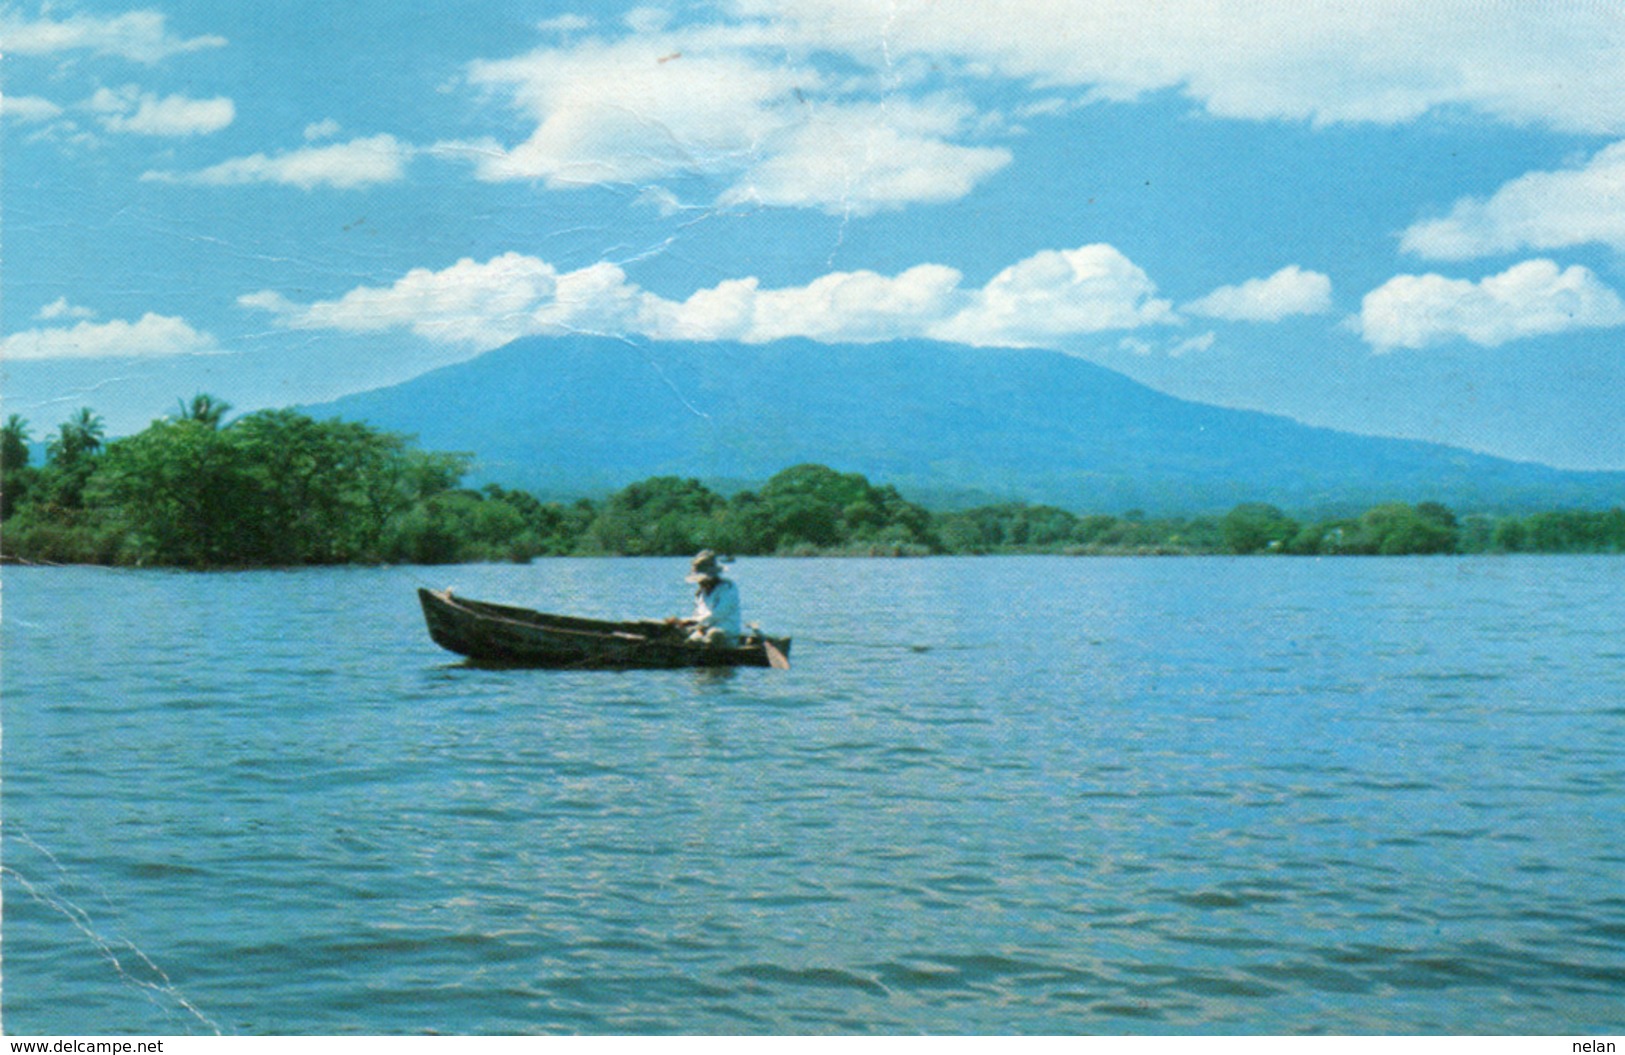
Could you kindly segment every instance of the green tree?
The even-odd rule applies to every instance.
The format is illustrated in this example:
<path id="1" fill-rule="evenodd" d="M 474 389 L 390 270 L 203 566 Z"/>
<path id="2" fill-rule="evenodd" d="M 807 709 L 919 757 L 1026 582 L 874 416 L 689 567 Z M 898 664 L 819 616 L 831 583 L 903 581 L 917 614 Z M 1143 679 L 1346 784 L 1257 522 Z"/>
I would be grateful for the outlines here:
<path id="1" fill-rule="evenodd" d="M 516 554 L 515 547 L 525 528 L 523 515 L 511 505 L 470 490 L 454 490 L 438 494 L 415 506 L 394 523 L 383 549 L 387 559 L 426 564 L 439 564 L 475 560 L 512 559 Z"/>
<path id="2" fill-rule="evenodd" d="M 1211 517 L 1196 517 L 1178 524 L 1168 538 L 1169 543 L 1185 552 L 1202 553 L 1210 553 L 1219 552 L 1223 547 L 1222 529 L 1218 519 Z"/>
<path id="3" fill-rule="evenodd" d="M 8 519 L 18 505 L 27 499 L 37 474 L 28 464 L 30 457 L 29 444 L 31 437 L 27 421 L 16 414 L 11 414 L 0 429 L 0 520 Z"/>
<path id="4" fill-rule="evenodd" d="M 789 468 L 773 476 L 756 496 L 736 501 L 729 514 L 748 517 L 748 528 L 738 533 L 751 535 L 757 544 L 751 551 L 769 552 L 808 547 L 816 549 L 852 546 L 891 551 L 928 551 L 941 548 L 932 533 L 932 520 L 927 510 L 908 502 L 890 485 L 876 487 L 860 474 L 842 474 L 824 465 L 804 464 Z"/>
<path id="5" fill-rule="evenodd" d="M 1604 546 L 1608 551 L 1625 553 L 1625 508 L 1615 507 L 1600 515 L 1602 522 L 1600 531 Z"/>
<path id="6" fill-rule="evenodd" d="M 230 404 L 205 393 L 197 393 L 190 402 L 180 400 L 178 420 L 196 422 L 217 430 L 223 424 L 224 415 L 232 408 Z"/>
<path id="7" fill-rule="evenodd" d="M 141 433 L 112 443 L 88 493 L 92 505 L 113 505 L 130 530 L 130 544 L 140 559 L 168 565 L 201 566 L 254 561 L 259 526 L 255 521 L 263 509 L 244 460 L 246 453 L 229 435 L 198 419 L 171 420 L 159 419 Z"/>
<path id="8" fill-rule="evenodd" d="M 1456 552 L 1458 531 L 1454 515 L 1446 508 L 1435 503 L 1414 507 L 1404 503 L 1386 503 L 1367 510 L 1360 518 L 1361 526 L 1375 552 L 1382 555 L 1435 554 Z"/>
<path id="9" fill-rule="evenodd" d="M 28 422 L 16 414 L 10 414 L 0 431 L 0 473 L 9 473 L 26 467 L 30 459 L 29 445 L 31 438 Z"/>
<path id="10" fill-rule="evenodd" d="M 720 518 L 715 548 L 729 553 L 746 554 L 769 554 L 775 551 L 777 543 L 777 531 L 774 508 L 753 491 L 742 491 L 732 496 Z"/>
<path id="11" fill-rule="evenodd" d="M 1073 536 L 1076 541 L 1085 546 L 1101 546 L 1110 544 L 1120 535 L 1124 522 L 1113 516 L 1105 514 L 1093 514 L 1081 518 L 1074 529 Z"/>
<path id="12" fill-rule="evenodd" d="M 944 548 L 952 553 L 972 554 L 993 552 L 1004 546 L 1006 512 L 1010 506 L 983 506 L 969 509 L 938 514 L 935 520 L 935 531 Z"/>
<path id="13" fill-rule="evenodd" d="M 1458 539 L 1458 551 L 1464 553 L 1483 553 L 1494 549 L 1494 535 L 1496 523 L 1493 517 L 1481 514 L 1465 516 L 1461 521 Z"/>
<path id="14" fill-rule="evenodd" d="M 1052 550 L 1079 542 L 1080 519 L 1073 514 L 1052 506 L 1029 506 L 1023 503 L 1008 503 L 941 515 L 934 519 L 934 529 L 943 547 L 952 552 L 987 552 L 1028 549 Z"/>
<path id="15" fill-rule="evenodd" d="M 631 555 L 674 555 L 693 552 L 713 543 L 718 528 L 717 517 L 727 502 L 695 479 L 664 476 L 635 483 L 609 496 L 587 531 L 588 544 L 598 551 Z"/>
<path id="16" fill-rule="evenodd" d="M 95 467 L 96 456 L 101 449 L 105 438 L 105 422 L 94 411 L 87 407 L 79 410 L 68 421 L 61 424 L 57 434 L 47 441 L 47 465 L 38 482 L 39 497 L 48 503 L 67 509 L 82 508 L 85 488 Z"/>
<path id="17" fill-rule="evenodd" d="M 1275 506 L 1258 503 L 1244 503 L 1233 508 L 1221 521 L 1221 533 L 1226 551 L 1237 554 L 1248 554 L 1284 548 L 1299 532 L 1299 524 Z"/>
<path id="18" fill-rule="evenodd" d="M 1526 547 L 1528 533 L 1521 519 L 1514 517 L 1510 517 L 1498 522 L 1494 532 L 1494 543 L 1496 548 L 1504 552 L 1522 552 Z"/>
<path id="19" fill-rule="evenodd" d="M 556 502 L 544 503 L 528 492 L 505 489 L 496 484 L 488 484 L 481 490 L 488 500 L 503 503 L 519 513 L 522 523 L 521 531 L 513 541 L 508 556 L 516 560 L 527 560 L 538 555 L 562 555 L 572 553 L 579 547 L 588 527 L 597 514 L 597 508 L 585 498 L 569 506 Z"/>
<path id="20" fill-rule="evenodd" d="M 89 408 L 84 406 L 67 422 L 62 423 L 56 436 L 49 440 L 47 446 L 47 455 L 52 462 L 63 466 L 77 463 L 101 450 L 105 436 L 105 424 L 102 418 Z"/>
<path id="21" fill-rule="evenodd" d="M 378 558 L 391 522 L 427 498 L 420 488 L 437 486 L 458 471 L 455 458 L 415 457 L 401 438 L 355 423 L 314 420 L 293 410 L 257 411 L 222 427 L 213 411 L 225 405 L 211 399 L 196 416 L 156 421 L 143 432 L 111 445 L 88 495 L 127 524 L 133 547 L 143 560 L 182 565 L 331 563 Z"/>
<path id="22" fill-rule="evenodd" d="M 1524 519 L 1525 548 L 1538 552 L 1603 552 L 1619 549 L 1622 541 L 1620 524 L 1621 510 L 1610 511 L 1560 510 L 1537 513 Z"/>
<path id="23" fill-rule="evenodd" d="M 320 422 L 292 410 L 266 410 L 243 416 L 224 431 L 240 449 L 259 504 L 254 531 L 243 539 L 256 563 L 286 564 L 329 563 L 359 559 L 378 550 L 389 518 L 409 505 L 412 496 L 401 487 L 410 474 L 406 443 L 401 436 L 379 432 L 361 424 L 336 420 Z"/>

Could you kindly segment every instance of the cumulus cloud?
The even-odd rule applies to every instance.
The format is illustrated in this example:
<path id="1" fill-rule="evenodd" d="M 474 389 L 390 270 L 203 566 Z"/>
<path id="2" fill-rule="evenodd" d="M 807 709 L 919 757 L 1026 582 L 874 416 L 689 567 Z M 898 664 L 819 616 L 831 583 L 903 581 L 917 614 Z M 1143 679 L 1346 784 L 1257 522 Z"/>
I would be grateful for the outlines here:
<path id="1" fill-rule="evenodd" d="M 757 278 L 731 279 L 674 301 L 633 285 L 620 267 L 606 262 L 566 273 L 535 257 L 511 252 L 481 263 L 467 258 L 442 270 L 414 269 L 389 286 L 356 288 L 333 300 L 298 304 L 271 290 L 239 297 L 241 305 L 271 312 L 284 327 L 371 332 L 405 328 L 431 341 L 484 351 L 523 336 L 581 331 L 668 339 L 764 342 L 795 336 L 824 341 L 870 342 L 909 337 L 929 337 L 981 345 L 1039 345 L 1065 336 L 1177 322 L 1167 301 L 1153 297 L 1154 287 L 1142 271 L 1110 246 L 1096 245 L 1068 251 L 1045 251 L 1006 269 L 981 289 L 965 289 L 958 270 L 926 263 L 891 276 L 865 270 L 829 273 L 800 286 L 764 289 Z"/>
<path id="2" fill-rule="evenodd" d="M 269 290 L 239 298 L 240 305 L 272 311 L 282 326 L 299 329 L 335 329 L 350 332 L 378 332 L 403 327 L 431 341 L 483 350 L 496 347 L 524 335 L 568 330 L 574 322 L 605 322 L 623 293 L 624 277 L 613 265 L 601 264 L 583 271 L 562 274 L 545 261 L 511 251 L 484 263 L 466 258 L 441 271 L 416 268 L 388 287 L 358 287 L 337 299 L 300 306 Z"/>
<path id="3" fill-rule="evenodd" d="M 619 40 L 594 38 L 537 50 L 514 59 L 476 62 L 469 69 L 469 83 L 507 98 L 536 124 L 533 133 L 519 145 L 479 144 L 468 153 L 484 180 L 536 180 L 554 188 L 701 177 L 723 184 L 719 199 L 725 205 L 745 203 L 810 207 L 851 215 L 959 198 L 1012 160 L 1006 149 L 963 142 L 978 119 L 973 107 L 941 95 L 917 98 L 895 91 L 881 97 L 872 78 L 837 76 L 792 53 L 763 26 L 743 24 L 666 31 L 651 11 L 633 12 L 641 31 Z"/>
<path id="4" fill-rule="evenodd" d="M 959 272 L 944 266 L 925 263 L 892 277 L 870 271 L 838 272 L 824 275 L 804 286 L 763 290 L 755 278 L 725 281 L 717 286 L 697 292 L 681 303 L 651 299 L 646 305 L 647 335 L 665 338 L 701 340 L 726 339 L 757 343 L 795 336 L 824 341 L 873 341 L 920 335 L 964 301 Z"/>
<path id="5" fill-rule="evenodd" d="M 229 126 L 235 120 L 235 106 L 230 98 L 195 99 L 179 95 L 160 96 L 130 86 L 118 91 L 105 88 L 98 90 L 85 105 L 97 114 L 104 127 L 110 132 L 160 136 L 178 136 L 208 134 Z"/>
<path id="6" fill-rule="evenodd" d="M 28 96 L 0 96 L 0 118 L 8 122 L 33 123 L 51 120 L 63 114 L 63 108 L 44 98 Z"/>
<path id="7" fill-rule="evenodd" d="M 271 311 L 283 327 L 370 332 L 405 328 L 431 341 L 484 351 L 523 336 L 586 331 L 667 339 L 765 341 L 791 336 L 863 341 L 915 334 L 944 313 L 957 293 L 958 271 L 927 264 L 891 278 L 871 272 L 833 273 L 802 287 L 763 290 L 756 279 L 730 280 L 675 302 L 637 288 L 617 265 L 605 262 L 565 273 L 538 258 L 511 252 L 484 262 L 464 259 L 443 270 L 415 269 L 389 286 L 356 288 L 336 299 L 299 305 L 270 290 L 238 298 L 242 306 Z"/>
<path id="8" fill-rule="evenodd" d="M 975 73 L 1021 79 L 1037 86 L 1084 89 L 1094 98 L 1131 99 L 1152 91 L 1180 90 L 1216 115 L 1241 118 L 1394 123 L 1443 107 L 1465 107 L 1505 120 L 1586 132 L 1625 131 L 1625 23 L 1609 4 L 1562 5 L 1561 9 L 1477 0 L 1435 0 L 1420 8 L 1409 0 L 1376 0 L 1358 5 L 1322 0 L 1286 5 L 1247 0 L 1167 0 L 1148 10 L 1140 0 L 1010 0 L 997 4 L 950 0 L 732 0 L 734 15 L 772 21 L 783 40 L 853 55 L 877 69 L 919 56 Z"/>
<path id="9" fill-rule="evenodd" d="M 543 49 L 513 60 L 474 63 L 469 78 L 477 86 L 509 92 L 515 104 L 539 123 L 527 141 L 482 161 L 477 172 L 484 180 L 539 179 L 554 187 L 606 182 L 632 182 L 678 174 L 719 174 L 747 165 L 754 147 L 779 126 L 769 106 L 803 86 L 813 87 L 813 78 L 790 67 L 724 51 L 708 54 L 682 50 L 674 38 L 634 38 L 611 44 L 593 39 L 572 47 Z"/>
<path id="10" fill-rule="evenodd" d="M 1184 305 L 1183 310 L 1193 314 L 1235 321 L 1251 321 L 1272 322 L 1291 315 L 1316 314 L 1328 311 L 1331 306 L 1331 283 L 1328 276 L 1293 265 L 1284 268 L 1265 278 L 1251 279 L 1238 285 L 1221 286 L 1204 297 Z"/>
<path id="11" fill-rule="evenodd" d="M 274 155 L 258 154 L 229 160 L 195 172 L 149 171 L 140 177 L 145 181 L 214 186 L 254 184 L 283 184 L 310 190 L 323 185 L 340 189 L 352 189 L 380 183 L 396 182 L 404 177 L 405 165 L 415 152 L 414 148 L 386 134 L 338 144 L 302 148 Z"/>
<path id="12" fill-rule="evenodd" d="M 1555 334 L 1578 329 L 1625 325 L 1625 302 L 1585 267 L 1577 265 L 1562 269 L 1550 259 L 1529 260 L 1475 283 L 1434 274 L 1397 276 L 1365 296 L 1356 324 L 1365 339 L 1380 351 L 1396 348 L 1420 348 L 1458 338 L 1489 348 L 1524 337 Z"/>
<path id="13" fill-rule="evenodd" d="M 181 318 L 148 313 L 134 322 L 115 320 L 104 323 L 82 321 L 71 327 L 49 327 L 26 330 L 0 339 L 0 359 L 20 361 L 66 359 L 161 357 L 217 351 L 218 347 L 212 336 L 194 329 Z M 60 304 L 65 311 L 72 311 L 63 300 Z"/>
<path id="14" fill-rule="evenodd" d="M 303 131 L 303 138 L 307 141 L 313 141 L 331 138 L 341 132 L 341 125 L 334 119 L 329 118 L 307 125 Z"/>
<path id="15" fill-rule="evenodd" d="M 1529 173 L 1506 184 L 1488 198 L 1470 198 L 1457 202 L 1446 217 L 1416 223 L 1403 234 L 1402 249 L 1434 259 L 1463 259 L 1527 249 L 1555 249 L 1597 242 L 1625 250 L 1625 141 L 1604 148 L 1582 166 L 1558 171 Z"/>
<path id="16" fill-rule="evenodd" d="M 0 12 L 0 39 L 4 39 L 6 51 L 14 55 L 45 55 L 81 50 L 120 57 L 144 63 L 155 63 L 173 55 L 223 46 L 227 43 L 224 38 L 212 35 L 184 38 L 169 32 L 164 14 L 152 11 L 136 11 L 110 17 L 78 14 L 59 19 L 46 15 L 36 19 L 26 19 L 13 12 Z"/>
<path id="17" fill-rule="evenodd" d="M 1126 329 L 1177 321 L 1169 301 L 1155 297 L 1155 286 L 1146 273 L 1111 245 L 1097 244 L 1064 251 L 1046 250 L 1001 271 L 987 285 L 973 294 L 967 308 L 931 328 L 932 337 L 975 345 L 1041 345 L 1064 336 Z"/>
<path id="18" fill-rule="evenodd" d="M 736 183 L 719 197 L 722 205 L 745 203 L 816 208 L 858 215 L 919 203 L 939 203 L 962 199 L 984 180 L 1010 163 L 1013 155 L 1004 148 L 960 145 L 948 141 L 930 127 L 956 123 L 948 120 L 931 121 L 926 113 L 932 104 L 897 104 L 888 106 L 868 105 L 826 109 L 780 134 L 772 148 L 747 167 Z M 943 108 L 947 113 L 962 113 L 963 108 L 950 105 Z"/>
<path id="19" fill-rule="evenodd" d="M 96 313 L 90 309 L 72 305 L 65 296 L 58 299 L 42 307 L 36 314 L 35 319 L 41 321 L 49 321 L 68 318 L 81 319 L 93 318 Z"/>
<path id="20" fill-rule="evenodd" d="M 1214 115 L 1243 119 L 1399 123 L 1442 108 L 1474 110 L 1507 121 L 1581 132 L 1625 132 L 1625 23 L 1606 5 L 1566 5 L 1560 12 L 1502 3 L 1487 11 L 1479 0 L 1439 0 L 1420 11 L 1408 0 L 1374 0 L 1366 5 L 1314 0 L 1290 7 L 1251 0 L 1170 0 L 1148 13 L 1140 0 L 1013 0 L 995 5 L 966 0 L 730 0 L 720 22 L 681 24 L 661 9 L 638 9 L 622 20 L 627 31 L 573 17 L 544 24 L 549 33 L 570 35 L 522 56 L 470 64 L 468 83 L 508 101 L 533 124 L 522 141 L 480 144 L 466 152 L 482 180 L 534 180 L 553 188 L 605 183 L 654 183 L 697 176 L 721 185 L 717 200 L 861 214 L 964 197 L 1012 162 L 1010 150 L 984 138 L 987 128 L 1009 133 L 1005 114 L 978 111 L 961 96 L 932 95 L 925 86 L 1023 87 L 1035 95 L 1011 114 L 1032 116 L 1102 99 L 1131 100 L 1153 92 L 1180 91 Z"/>

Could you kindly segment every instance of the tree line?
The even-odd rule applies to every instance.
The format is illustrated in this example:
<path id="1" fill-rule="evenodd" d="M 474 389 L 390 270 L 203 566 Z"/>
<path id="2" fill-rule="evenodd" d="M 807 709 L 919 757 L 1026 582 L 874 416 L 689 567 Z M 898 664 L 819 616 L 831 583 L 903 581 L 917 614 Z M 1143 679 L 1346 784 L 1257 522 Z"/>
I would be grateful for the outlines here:
<path id="1" fill-rule="evenodd" d="M 932 511 L 903 498 L 895 488 L 816 464 L 788 467 L 759 488 L 722 496 L 695 479 L 665 476 L 634 483 L 599 501 L 551 502 L 494 484 L 465 488 L 470 455 L 418 450 L 407 438 L 348 421 L 318 421 L 293 410 L 263 410 L 226 421 L 230 404 L 201 394 L 133 436 L 107 441 L 103 419 L 86 407 L 46 439 L 44 464 L 32 466 L 29 424 L 14 413 L 0 429 L 0 548 L 8 559 L 42 562 L 197 567 L 528 560 L 548 555 L 681 555 L 707 547 L 735 555 L 922 555 L 951 553 L 1400 555 L 1496 552 L 1625 552 L 1625 509 L 1549 511 L 1522 516 L 1458 515 L 1439 503 L 1385 503 L 1351 517 L 1299 520 L 1272 505 L 1245 502 L 1221 516 L 1151 518 L 1139 513 L 1079 515 L 1053 506 L 1005 503 L 957 511 Z"/>

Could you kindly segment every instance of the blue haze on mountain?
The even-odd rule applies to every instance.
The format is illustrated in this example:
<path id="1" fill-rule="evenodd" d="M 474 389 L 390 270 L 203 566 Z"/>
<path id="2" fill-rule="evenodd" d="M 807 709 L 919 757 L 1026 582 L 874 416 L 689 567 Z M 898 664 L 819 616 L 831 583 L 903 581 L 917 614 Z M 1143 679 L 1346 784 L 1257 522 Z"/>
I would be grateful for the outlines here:
<path id="1" fill-rule="evenodd" d="M 1625 472 L 1575 472 L 1500 459 L 1432 443 L 1363 436 L 1304 425 L 1283 417 L 1202 404 L 1167 396 L 1103 367 L 1052 351 L 973 348 L 922 340 L 843 345 L 792 339 L 761 345 L 667 342 L 574 335 L 525 339 L 400 384 L 305 408 L 318 416 L 336 415 L 416 436 L 426 449 L 464 451 L 475 456 L 473 478 L 557 498 L 597 495 L 654 475 L 693 476 L 726 491 L 759 483 L 786 466 L 813 461 L 896 485 L 906 496 L 941 508 L 1006 500 L 1050 503 L 1078 511 L 1213 512 L 1244 501 L 1265 501 L 1303 512 L 1341 513 L 1386 500 L 1441 501 L 1460 511 L 1615 505 L 1625 501 Z"/>

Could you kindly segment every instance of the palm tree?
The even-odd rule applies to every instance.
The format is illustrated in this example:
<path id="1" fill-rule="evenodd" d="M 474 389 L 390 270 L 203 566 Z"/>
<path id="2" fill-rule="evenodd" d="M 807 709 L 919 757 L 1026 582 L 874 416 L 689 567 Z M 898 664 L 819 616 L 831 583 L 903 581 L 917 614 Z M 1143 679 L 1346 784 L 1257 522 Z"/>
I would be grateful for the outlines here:
<path id="1" fill-rule="evenodd" d="M 0 429 L 0 472 L 8 472 L 25 467 L 29 461 L 30 453 L 28 447 L 31 437 L 27 421 L 16 414 L 11 414 Z"/>
<path id="2" fill-rule="evenodd" d="M 199 422 L 212 429 L 219 429 L 225 414 L 231 409 L 231 404 L 205 393 L 197 393 L 189 403 L 184 400 L 178 401 L 180 410 L 179 419 Z"/>
<path id="3" fill-rule="evenodd" d="M 105 424 L 102 418 L 87 407 L 83 407 L 71 418 L 60 426 L 59 434 L 47 443 L 47 455 L 53 463 L 66 465 L 74 463 L 100 449 L 105 435 Z"/>

